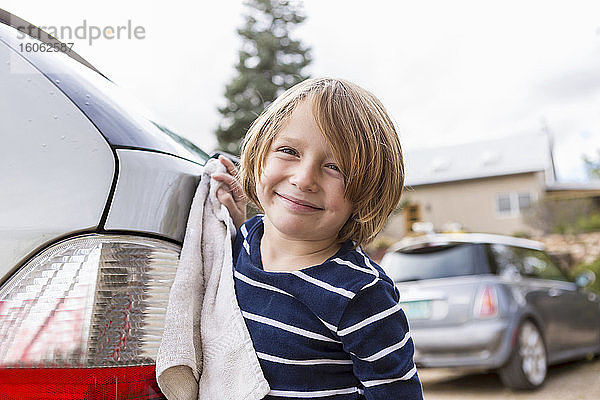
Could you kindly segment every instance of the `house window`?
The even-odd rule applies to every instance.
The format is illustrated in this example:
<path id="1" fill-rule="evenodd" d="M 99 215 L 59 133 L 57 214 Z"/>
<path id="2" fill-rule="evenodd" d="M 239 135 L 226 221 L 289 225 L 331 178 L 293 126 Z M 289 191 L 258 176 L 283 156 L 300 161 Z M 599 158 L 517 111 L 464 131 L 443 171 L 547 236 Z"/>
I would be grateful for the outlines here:
<path id="1" fill-rule="evenodd" d="M 518 203 L 519 211 L 523 211 L 530 208 L 531 207 L 532 199 L 531 193 L 519 193 L 518 196 Z"/>
<path id="2" fill-rule="evenodd" d="M 498 212 L 502 214 L 511 213 L 511 203 L 510 194 L 499 194 L 497 198 L 497 208 Z"/>
<path id="3" fill-rule="evenodd" d="M 517 217 L 524 211 L 530 208 L 535 198 L 535 193 L 529 192 L 509 192 L 505 193 L 496 194 L 496 212 L 498 216 L 507 217 Z"/>

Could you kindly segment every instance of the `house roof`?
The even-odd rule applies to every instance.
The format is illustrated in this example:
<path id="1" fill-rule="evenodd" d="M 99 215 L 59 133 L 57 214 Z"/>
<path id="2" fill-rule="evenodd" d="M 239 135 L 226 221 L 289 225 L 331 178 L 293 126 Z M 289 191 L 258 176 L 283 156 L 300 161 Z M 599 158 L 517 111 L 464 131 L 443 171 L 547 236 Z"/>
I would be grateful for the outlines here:
<path id="1" fill-rule="evenodd" d="M 418 149 L 405 152 L 406 186 L 414 186 L 515 174 L 539 171 L 545 171 L 547 185 L 554 182 L 554 174 L 549 139 L 546 134 L 530 134 L 485 141 L 450 146 Z"/>

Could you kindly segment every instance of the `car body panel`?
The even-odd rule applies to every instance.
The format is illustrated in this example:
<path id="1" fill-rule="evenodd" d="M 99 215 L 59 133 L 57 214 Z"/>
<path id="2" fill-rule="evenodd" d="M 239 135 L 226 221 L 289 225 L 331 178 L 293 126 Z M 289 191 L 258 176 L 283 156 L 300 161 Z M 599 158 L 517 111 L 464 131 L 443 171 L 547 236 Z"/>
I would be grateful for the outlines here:
<path id="1" fill-rule="evenodd" d="M 104 227 L 107 231 L 114 230 L 140 231 L 155 234 L 182 242 L 192 199 L 196 189 L 202 169 L 201 165 L 173 156 L 154 152 L 134 150 L 118 149 L 117 153 L 119 161 L 119 174 L 113 198 Z"/>
<path id="2" fill-rule="evenodd" d="M 587 344 L 590 348 L 597 347 L 600 342 L 600 321 L 594 318 L 600 313 L 600 300 L 597 295 L 578 289 L 575 284 L 570 290 L 565 290 L 560 296 L 559 301 L 564 304 L 570 306 L 569 309 L 578 309 L 583 311 L 579 313 L 568 312 L 567 335 L 570 344 Z M 567 353 L 568 349 L 563 351 Z"/>
<path id="3" fill-rule="evenodd" d="M 539 312 L 540 317 L 544 324 L 543 334 L 548 352 L 552 354 L 562 349 L 574 345 L 569 341 L 568 334 L 567 325 L 569 318 L 569 311 L 573 312 L 569 305 L 562 302 L 559 294 L 563 290 L 561 287 L 566 286 L 567 282 L 556 282 L 548 280 L 530 279 L 524 279 L 516 285 L 520 285 L 525 293 L 527 303 Z"/>
<path id="4" fill-rule="evenodd" d="M 42 74 L 13 50 L 0 40 L 0 132 L 3 142 L 0 148 L 0 185 L 2 192 L 0 199 L 0 282 L 29 254 L 43 244 L 75 231 L 96 229 L 103 213 L 113 179 L 115 168 L 115 159 L 109 144 L 84 114 Z"/>
<path id="5" fill-rule="evenodd" d="M 599 321 L 600 309 L 597 301 L 592 295 L 591 299 L 586 292 L 578 288 L 575 283 L 536 279 L 523 279 L 523 281 L 515 284 L 520 286 L 525 294 L 527 303 L 537 310 L 544 327 L 543 332 L 549 354 L 550 363 L 569 358 L 568 354 L 574 353 L 574 349 L 589 349 L 580 351 L 585 354 L 591 348 L 597 347 L 599 343 L 600 328 Z"/>

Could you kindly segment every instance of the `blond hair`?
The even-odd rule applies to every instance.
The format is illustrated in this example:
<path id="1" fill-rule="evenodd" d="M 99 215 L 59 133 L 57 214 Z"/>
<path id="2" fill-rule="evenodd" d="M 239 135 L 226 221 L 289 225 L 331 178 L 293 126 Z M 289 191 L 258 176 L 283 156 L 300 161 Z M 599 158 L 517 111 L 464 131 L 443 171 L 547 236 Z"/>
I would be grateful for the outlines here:
<path id="1" fill-rule="evenodd" d="M 400 201 L 404 180 L 403 160 L 400 142 L 392 121 L 379 100 L 368 91 L 346 80 L 326 78 L 314 78 L 303 81 L 289 89 L 274 101 L 252 124 L 243 142 L 240 171 L 243 189 L 248 198 L 260 208 L 256 192 L 256 186 L 273 139 L 290 118 L 297 105 L 306 99 L 312 103 L 312 112 L 318 127 L 329 146 L 344 177 L 346 198 L 354 204 L 353 213 L 338 234 L 338 241 L 353 240 L 357 246 L 368 243 L 383 227 L 388 217 Z"/>

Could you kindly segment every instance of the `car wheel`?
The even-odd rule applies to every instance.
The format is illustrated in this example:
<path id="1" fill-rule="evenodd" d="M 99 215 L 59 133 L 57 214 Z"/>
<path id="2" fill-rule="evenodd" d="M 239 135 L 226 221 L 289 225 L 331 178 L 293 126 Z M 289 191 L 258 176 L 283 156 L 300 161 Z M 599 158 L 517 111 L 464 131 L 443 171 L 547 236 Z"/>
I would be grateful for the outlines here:
<path id="1" fill-rule="evenodd" d="M 503 384 L 508 387 L 514 389 L 524 389 L 528 390 L 535 389 L 541 386 L 545 380 L 547 369 L 547 363 L 546 348 L 541 334 L 538 328 L 530 321 L 524 321 L 519 328 L 517 342 L 514 347 L 507 364 L 498 371 Z"/>

